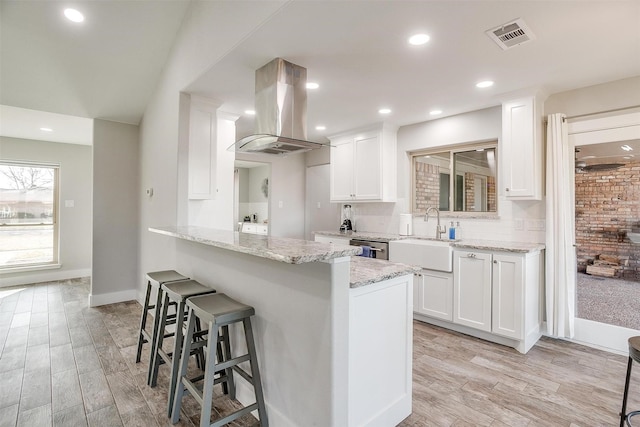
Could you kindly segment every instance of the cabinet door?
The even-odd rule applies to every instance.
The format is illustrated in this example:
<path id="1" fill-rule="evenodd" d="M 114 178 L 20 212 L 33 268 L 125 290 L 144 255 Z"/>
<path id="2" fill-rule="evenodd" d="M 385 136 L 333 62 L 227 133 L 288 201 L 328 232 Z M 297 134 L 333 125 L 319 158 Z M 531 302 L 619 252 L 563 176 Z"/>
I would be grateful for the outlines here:
<path id="1" fill-rule="evenodd" d="M 502 113 L 501 169 L 502 173 L 504 193 L 507 198 L 519 200 L 540 200 L 542 180 L 541 173 L 541 142 L 538 135 L 535 100 L 534 96 L 503 103 Z"/>
<path id="2" fill-rule="evenodd" d="M 462 251 L 454 251 L 454 300 L 453 321 L 459 324 L 491 332 L 491 305 L 492 301 L 491 294 L 491 254 L 486 253 Z"/>
<path id="3" fill-rule="evenodd" d="M 378 133 L 364 136 L 354 141 L 354 154 L 355 158 L 354 167 L 354 191 L 356 200 L 381 200 L 382 196 L 381 135 Z"/>
<path id="4" fill-rule="evenodd" d="M 353 199 L 354 195 L 353 186 L 354 150 L 353 141 L 345 143 L 337 144 L 331 148 L 330 171 L 330 201 L 349 201 Z"/>
<path id="5" fill-rule="evenodd" d="M 215 106 L 201 99 L 193 98 L 190 106 L 189 125 L 188 178 L 188 199 L 215 199 L 216 179 L 215 169 L 216 159 L 216 123 Z"/>
<path id="6" fill-rule="evenodd" d="M 522 322 L 524 314 L 523 311 L 524 297 L 523 293 L 524 287 L 524 282 L 523 257 L 519 256 L 503 254 L 493 254 L 493 275 L 492 279 L 493 293 L 492 316 L 492 332 L 507 337 L 517 339 L 522 339 L 524 334 Z"/>
<path id="7" fill-rule="evenodd" d="M 414 307 L 414 311 L 421 314 L 432 317 L 449 321 L 453 320 L 453 279 L 451 273 L 443 273 L 426 270 L 415 275 Z"/>

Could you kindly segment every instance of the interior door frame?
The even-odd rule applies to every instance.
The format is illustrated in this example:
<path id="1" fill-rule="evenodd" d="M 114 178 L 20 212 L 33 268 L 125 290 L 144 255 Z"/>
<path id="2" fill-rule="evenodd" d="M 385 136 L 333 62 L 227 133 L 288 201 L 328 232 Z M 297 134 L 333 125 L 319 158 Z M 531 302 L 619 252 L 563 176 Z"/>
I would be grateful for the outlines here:
<path id="1" fill-rule="evenodd" d="M 604 114 L 600 114 L 568 120 L 568 127 L 569 141 L 574 147 L 613 142 L 619 142 L 637 139 L 640 134 L 640 111 L 621 111 Z M 572 341 L 623 355 L 628 355 L 628 337 L 640 335 L 640 330 L 636 330 L 580 318 L 576 316 L 574 320 L 574 335 Z M 575 199 L 575 186 L 571 190 Z M 575 301 L 577 306 L 577 295 Z M 576 225 L 574 220 L 574 230 Z"/>

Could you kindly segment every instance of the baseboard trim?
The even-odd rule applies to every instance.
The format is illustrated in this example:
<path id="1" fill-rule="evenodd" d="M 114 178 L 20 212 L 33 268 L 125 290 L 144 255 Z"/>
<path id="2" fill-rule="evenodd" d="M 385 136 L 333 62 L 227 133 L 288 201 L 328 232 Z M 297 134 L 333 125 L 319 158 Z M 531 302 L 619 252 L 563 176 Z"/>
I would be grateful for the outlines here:
<path id="1" fill-rule="evenodd" d="M 91 269 L 79 269 L 75 270 L 61 270 L 56 271 L 48 270 L 33 271 L 28 273 L 18 273 L 13 277 L 0 277 L 0 288 L 54 281 L 65 280 L 83 277 L 90 277 L 92 273 Z"/>
<path id="2" fill-rule="evenodd" d="M 628 338 L 640 335 L 640 331 L 623 327 L 588 320 L 579 318 L 575 318 L 574 325 L 574 337 L 568 340 L 579 344 L 622 355 L 628 355 Z"/>
<path id="3" fill-rule="evenodd" d="M 126 301 L 137 300 L 137 292 L 134 288 L 130 290 L 122 291 L 96 295 L 92 294 L 89 295 L 89 307 L 95 307 L 103 305 L 117 303 Z"/>

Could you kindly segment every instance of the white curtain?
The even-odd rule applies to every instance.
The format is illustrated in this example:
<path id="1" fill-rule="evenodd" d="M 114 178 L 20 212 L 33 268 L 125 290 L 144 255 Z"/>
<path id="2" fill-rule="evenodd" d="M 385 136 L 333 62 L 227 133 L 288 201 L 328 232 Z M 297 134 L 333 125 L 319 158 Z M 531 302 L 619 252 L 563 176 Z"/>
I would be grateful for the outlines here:
<path id="1" fill-rule="evenodd" d="M 575 294 L 577 269 L 575 246 L 575 177 L 574 148 L 569 141 L 565 114 L 548 115 L 547 136 L 546 201 L 546 309 L 547 331 L 549 335 L 561 338 L 565 337 L 570 338 L 574 336 Z"/>

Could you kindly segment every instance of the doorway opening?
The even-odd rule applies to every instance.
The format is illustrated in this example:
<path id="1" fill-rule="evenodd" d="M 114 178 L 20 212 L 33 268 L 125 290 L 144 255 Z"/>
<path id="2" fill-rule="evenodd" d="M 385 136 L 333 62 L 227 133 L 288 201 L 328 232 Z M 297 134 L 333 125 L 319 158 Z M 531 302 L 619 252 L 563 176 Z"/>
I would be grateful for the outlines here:
<path id="1" fill-rule="evenodd" d="M 236 231 L 254 234 L 268 234 L 269 228 L 269 200 L 271 165 L 268 163 L 236 160 L 234 166 L 234 219 L 236 226 Z"/>
<path id="2" fill-rule="evenodd" d="M 635 233 L 640 232 L 640 140 L 612 142 L 576 146 L 575 211 L 577 269 L 576 292 L 576 318 L 592 321 L 629 329 L 640 330 L 640 242 L 634 243 Z"/>

